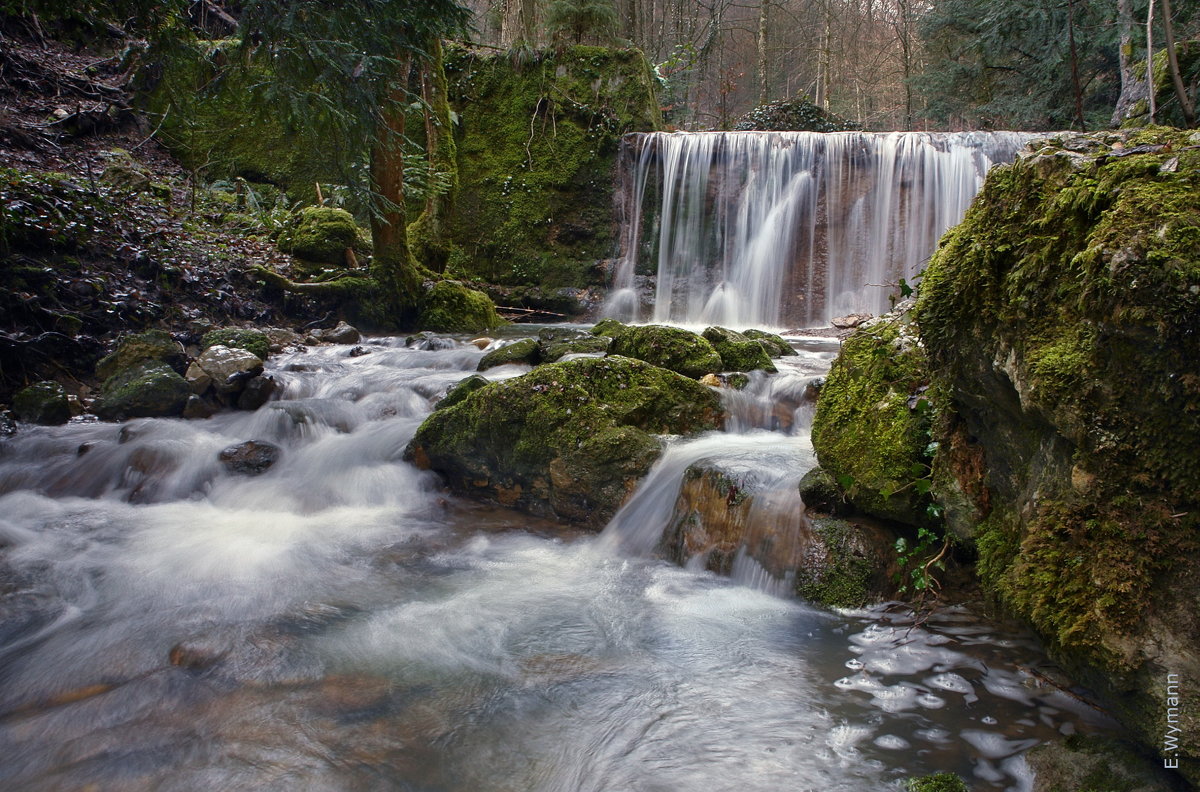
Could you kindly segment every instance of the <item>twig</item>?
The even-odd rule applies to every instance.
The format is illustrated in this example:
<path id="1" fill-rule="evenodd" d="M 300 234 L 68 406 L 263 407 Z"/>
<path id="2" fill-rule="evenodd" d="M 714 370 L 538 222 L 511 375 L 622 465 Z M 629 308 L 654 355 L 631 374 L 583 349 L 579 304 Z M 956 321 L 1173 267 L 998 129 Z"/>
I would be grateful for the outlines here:
<path id="1" fill-rule="evenodd" d="M 162 127 L 173 105 L 169 104 L 167 108 L 164 112 L 157 127 L 153 130 L 149 136 L 139 143 L 131 148 L 130 151 L 135 151 L 150 140 L 155 137 Z"/>

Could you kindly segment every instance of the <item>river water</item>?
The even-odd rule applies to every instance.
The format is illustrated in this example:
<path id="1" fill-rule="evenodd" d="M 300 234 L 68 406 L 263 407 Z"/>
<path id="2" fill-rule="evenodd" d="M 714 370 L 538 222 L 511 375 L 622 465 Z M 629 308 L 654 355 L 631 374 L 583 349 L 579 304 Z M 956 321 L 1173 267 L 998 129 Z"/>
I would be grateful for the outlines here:
<path id="1" fill-rule="evenodd" d="M 7 790 L 427 790 L 431 791 L 890 790 L 911 774 L 959 771 L 978 789 L 1029 789 L 1023 751 L 1061 734 L 1107 727 L 1103 717 L 1068 694 L 1034 684 L 1045 661 L 1029 636 L 960 607 L 944 609 L 919 628 L 887 609 L 832 613 L 789 598 L 754 574 L 729 579 L 655 559 L 649 551 L 677 484 L 662 469 L 724 453 L 776 474 L 785 458 L 794 478 L 812 463 L 805 406 L 792 397 L 827 366 L 837 348 L 822 340 L 797 340 L 801 353 L 739 397 L 732 432 L 678 442 L 614 524 L 598 537 L 507 510 L 466 502 L 441 491 L 437 477 L 401 461 L 402 451 L 436 398 L 474 369 L 483 352 L 457 339 L 431 350 L 405 348 L 403 339 L 378 338 L 360 358 L 341 345 L 276 356 L 267 367 L 284 385 L 282 398 L 253 413 L 227 413 L 202 421 L 144 419 L 120 425 L 79 420 L 60 428 L 26 428 L 0 445 L 0 788 Z M 267 440 L 283 449 L 279 463 L 257 478 L 231 474 L 217 460 L 222 448 L 248 440 Z M 520 375 L 522 366 L 487 371 L 492 379 Z"/>

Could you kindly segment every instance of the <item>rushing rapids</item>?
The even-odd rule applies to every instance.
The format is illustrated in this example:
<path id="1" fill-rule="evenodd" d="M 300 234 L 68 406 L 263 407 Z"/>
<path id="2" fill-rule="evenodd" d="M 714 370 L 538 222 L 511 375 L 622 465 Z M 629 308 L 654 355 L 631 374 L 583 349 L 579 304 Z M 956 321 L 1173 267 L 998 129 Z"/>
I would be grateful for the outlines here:
<path id="1" fill-rule="evenodd" d="M 913 279 L 931 254 L 941 234 L 961 219 L 992 164 L 1011 161 L 1020 147 L 1035 135 L 1009 132 L 921 133 L 704 132 L 629 134 L 625 141 L 622 250 L 607 311 L 616 318 L 748 326 L 817 326 L 843 314 L 885 311 L 901 279 Z M 644 268 L 657 274 L 652 316 L 639 316 L 636 274 Z"/>
<path id="2" fill-rule="evenodd" d="M 779 585 L 748 562 L 734 568 L 747 584 L 654 559 L 650 550 L 670 511 L 680 466 L 709 456 L 735 456 L 785 488 L 811 463 L 805 406 L 781 423 L 766 409 L 822 372 L 836 348 L 827 341 L 797 342 L 802 352 L 736 396 L 729 431 L 676 442 L 618 519 L 598 538 L 523 515 L 448 498 L 433 477 L 400 460 L 401 452 L 438 395 L 474 369 L 483 352 L 458 340 L 422 352 L 394 339 L 375 339 L 361 357 L 340 345 L 280 356 L 268 367 L 283 384 L 282 398 L 252 413 L 226 413 L 204 421 L 145 419 L 118 425 L 80 420 L 56 429 L 27 427 L 0 448 L 0 787 L 27 790 L 410 789 L 465 790 L 887 790 L 907 775 L 952 769 L 971 778 L 974 789 L 1028 789 L 1031 781 L 1021 754 L 1034 744 L 1093 724 L 1097 716 L 1066 694 L 1033 684 L 1040 654 L 1028 637 L 958 609 L 945 610 L 921 628 L 880 610 L 835 614 L 768 592 Z M 250 439 L 279 446 L 279 461 L 257 476 L 238 475 L 219 462 L 220 450 Z M 491 379 L 520 375 L 523 366 L 488 370 Z"/>

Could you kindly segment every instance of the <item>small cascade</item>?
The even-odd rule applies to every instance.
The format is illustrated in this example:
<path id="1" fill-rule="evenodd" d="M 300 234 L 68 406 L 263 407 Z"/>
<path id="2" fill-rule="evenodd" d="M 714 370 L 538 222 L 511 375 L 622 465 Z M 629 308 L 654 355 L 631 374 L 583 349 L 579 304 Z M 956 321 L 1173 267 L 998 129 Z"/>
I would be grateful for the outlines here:
<path id="1" fill-rule="evenodd" d="M 824 325 L 833 317 L 853 313 L 886 311 L 901 279 L 911 279 L 921 270 L 942 234 L 961 219 L 993 164 L 1010 161 L 1035 134 L 1006 132 L 924 133 L 705 132 L 636 134 L 625 137 L 622 249 L 607 310 L 615 319 L 683 323 L 708 323 L 738 328 Z M 656 262 L 657 277 L 652 315 L 639 315 L 636 273 L 653 269 L 640 262 Z"/>

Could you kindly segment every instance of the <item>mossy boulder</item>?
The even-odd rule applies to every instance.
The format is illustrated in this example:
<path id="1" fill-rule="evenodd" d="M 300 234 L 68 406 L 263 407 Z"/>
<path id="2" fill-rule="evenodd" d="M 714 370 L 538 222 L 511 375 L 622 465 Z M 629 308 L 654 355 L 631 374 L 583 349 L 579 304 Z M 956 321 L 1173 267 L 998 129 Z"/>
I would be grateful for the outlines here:
<path id="1" fill-rule="evenodd" d="M 404 455 L 419 466 L 442 472 L 453 490 L 541 514 L 546 514 L 598 528 L 606 523 L 661 452 L 656 434 L 689 434 L 722 426 L 724 414 L 716 393 L 694 381 L 634 359 L 610 357 L 601 359 L 587 358 L 544 365 L 521 377 L 487 385 L 431 415 L 418 430 Z"/>
<path id="2" fill-rule="evenodd" d="M 615 245 L 613 213 L 614 170 L 622 134 L 661 127 L 655 77 L 640 50 L 569 45 L 514 58 L 510 53 L 446 47 L 445 66 L 451 105 L 458 115 L 457 141 L 459 190 L 454 214 L 445 226 L 452 243 L 467 254 L 451 257 L 449 268 L 454 274 L 513 285 L 525 284 L 552 288 L 603 285 L 604 273 L 595 263 L 610 256 Z M 422 125 L 411 125 L 419 136 Z"/>
<path id="3" fill-rule="evenodd" d="M 271 340 L 264 332 L 250 329 L 232 328 L 220 328 L 204 334 L 200 344 L 202 351 L 217 345 L 249 351 L 263 361 L 269 357 L 271 348 Z"/>
<path id="4" fill-rule="evenodd" d="M 631 326 L 614 338 L 609 348 L 609 354 L 639 359 L 695 379 L 707 374 L 721 371 L 723 364 L 720 356 L 711 343 L 696 333 L 680 328 L 660 325 Z"/>
<path id="5" fill-rule="evenodd" d="M 906 788 L 907 792 L 970 792 L 970 788 L 958 775 L 951 773 L 937 773 L 925 776 L 911 778 L 907 781 Z"/>
<path id="6" fill-rule="evenodd" d="M 757 329 L 750 329 L 741 332 L 746 338 L 757 341 L 767 350 L 769 356 L 773 358 L 798 355 L 797 351 L 785 340 L 781 336 Z"/>
<path id="7" fill-rule="evenodd" d="M 478 374 L 473 374 L 453 385 L 437 404 L 437 409 L 444 409 L 452 406 L 460 402 L 473 392 L 482 388 L 489 384 L 489 380 Z"/>
<path id="8" fill-rule="evenodd" d="M 799 493 L 807 511 L 824 514 L 837 514 L 847 511 L 847 506 L 842 489 L 832 475 L 819 466 L 811 469 L 801 478 L 798 487 Z"/>
<path id="9" fill-rule="evenodd" d="M 66 392 L 61 384 L 51 381 L 41 381 L 22 389 L 15 394 L 12 401 L 12 410 L 20 420 L 31 423 L 46 425 L 56 425 L 66 423 L 72 415 Z"/>
<path id="10" fill-rule="evenodd" d="M 929 524 L 930 488 L 932 408 L 927 390 L 930 380 L 924 351 L 906 311 L 901 310 L 861 326 L 846 340 L 820 392 L 812 430 L 812 441 L 821 467 L 840 484 L 855 507 L 869 514 L 914 525 Z"/>
<path id="11" fill-rule="evenodd" d="M 182 346 L 163 330 L 148 330 L 143 332 L 124 337 L 113 352 L 103 358 L 97 363 L 96 372 L 98 378 L 106 380 L 125 370 L 145 362 L 162 362 L 176 368 L 182 367 L 186 358 Z"/>
<path id="12" fill-rule="evenodd" d="M 146 361 L 124 370 L 105 381 L 100 392 L 93 405 L 93 411 L 100 417 L 107 420 L 121 420 L 138 417 L 167 417 L 181 415 L 191 393 L 188 382 L 169 366 L 162 362 Z"/>
<path id="13" fill-rule="evenodd" d="M 480 332 L 506 323 L 498 316 L 491 300 L 483 293 L 469 288 L 457 281 L 443 280 L 435 283 L 427 289 L 423 297 L 417 324 L 418 329 L 439 332 L 460 332 L 469 333 Z"/>
<path id="14" fill-rule="evenodd" d="M 480 361 L 477 367 L 477 371 L 483 371 L 497 366 L 513 364 L 524 364 L 533 365 L 537 363 L 539 350 L 537 340 L 530 338 L 525 338 L 497 348 L 487 353 Z"/>
<path id="15" fill-rule="evenodd" d="M 334 265 L 343 265 L 346 259 L 346 250 L 354 248 L 358 241 L 359 229 L 352 215 L 344 209 L 320 206 L 309 206 L 301 209 L 290 226 L 281 233 L 277 243 L 280 250 L 310 262 Z"/>
<path id="16" fill-rule="evenodd" d="M 721 358 L 723 371 L 745 372 L 755 370 L 761 370 L 773 373 L 777 371 L 770 358 L 768 347 L 738 332 L 721 327 L 712 326 L 704 330 L 702 336 L 712 344 Z"/>
<path id="17" fill-rule="evenodd" d="M 1194 132 L 1160 129 L 1051 139 L 1031 146 L 1012 165 L 993 169 L 963 222 L 944 237 L 923 278 L 916 312 L 932 373 L 962 425 L 962 434 L 981 450 L 949 468 L 985 515 L 976 540 L 981 581 L 987 590 L 1037 629 L 1061 664 L 1105 698 L 1110 709 L 1148 745 L 1161 745 L 1164 713 L 1168 712 L 1167 673 L 1200 679 L 1200 619 L 1195 608 L 1200 581 L 1200 249 L 1200 143 Z M 1180 769 L 1199 782 L 1200 687 L 1184 684 L 1178 692 Z M 942 434 L 938 457 L 951 445 Z"/>
<path id="18" fill-rule="evenodd" d="M 569 354 L 584 354 L 605 353 L 612 342 L 608 337 L 565 328 L 547 328 L 540 331 L 538 337 L 538 360 L 543 363 L 554 362 Z"/>
<path id="19" fill-rule="evenodd" d="M 829 517 L 819 517 L 807 520 L 803 555 L 795 574 L 795 592 L 800 598 L 830 607 L 857 608 L 892 597 L 895 593 L 894 574 L 898 569 L 893 548 L 894 534 L 878 525 Z"/>
<path id="20" fill-rule="evenodd" d="M 1073 735 L 1059 742 L 1046 743 L 1031 750 L 1025 757 L 1034 775 L 1033 792 L 1173 792 L 1180 792 L 1188 788 L 1181 779 L 1163 768 L 1161 759 L 1147 756 L 1128 743 L 1109 737 L 1089 735 Z"/>
<path id="21" fill-rule="evenodd" d="M 606 318 L 595 324 L 591 331 L 592 335 L 611 338 L 615 338 L 622 334 L 631 327 L 623 323 L 618 320 L 610 318 Z"/>

